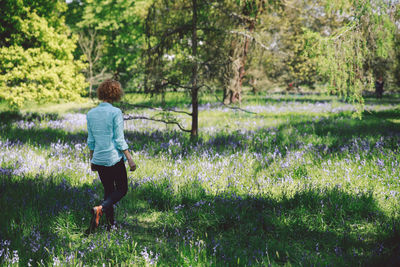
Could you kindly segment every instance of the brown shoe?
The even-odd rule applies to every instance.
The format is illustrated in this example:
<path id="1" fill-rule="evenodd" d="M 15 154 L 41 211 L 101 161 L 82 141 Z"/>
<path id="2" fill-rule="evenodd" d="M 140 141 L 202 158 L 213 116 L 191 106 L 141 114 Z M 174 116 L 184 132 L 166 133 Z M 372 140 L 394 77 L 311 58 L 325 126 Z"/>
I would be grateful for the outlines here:
<path id="1" fill-rule="evenodd" d="M 89 232 L 93 232 L 99 225 L 100 219 L 102 215 L 102 206 L 96 206 L 91 209 L 92 213 L 92 216 L 89 228 Z"/>

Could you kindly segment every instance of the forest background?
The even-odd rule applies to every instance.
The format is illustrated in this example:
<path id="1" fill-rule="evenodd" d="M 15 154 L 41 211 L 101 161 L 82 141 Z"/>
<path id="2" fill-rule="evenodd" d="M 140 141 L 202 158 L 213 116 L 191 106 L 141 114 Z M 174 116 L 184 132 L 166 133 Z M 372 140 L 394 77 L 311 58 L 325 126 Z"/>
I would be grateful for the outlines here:
<path id="1" fill-rule="evenodd" d="M 192 117 L 191 136 L 198 136 L 198 93 L 205 93 L 214 95 L 227 105 L 241 102 L 244 87 L 254 92 L 270 92 L 279 89 L 325 92 L 339 95 L 363 109 L 363 92 L 374 90 L 374 82 L 382 76 L 387 91 L 396 91 L 400 83 L 400 62 L 399 1 L 329 1 L 294 0 L 280 1 L 255 0 L 177 1 L 158 1 L 154 0 L 120 1 L 77 0 L 67 1 L 27 1 L 5 1 L 1 10 L 0 47 L 0 98 L 16 109 L 21 108 L 28 100 L 43 103 L 63 99 L 76 100 L 83 96 L 93 97 L 93 89 L 105 78 L 114 78 L 120 81 L 127 92 L 142 92 L 163 98 L 167 91 L 185 91 L 191 96 L 192 112 L 188 114 Z"/>

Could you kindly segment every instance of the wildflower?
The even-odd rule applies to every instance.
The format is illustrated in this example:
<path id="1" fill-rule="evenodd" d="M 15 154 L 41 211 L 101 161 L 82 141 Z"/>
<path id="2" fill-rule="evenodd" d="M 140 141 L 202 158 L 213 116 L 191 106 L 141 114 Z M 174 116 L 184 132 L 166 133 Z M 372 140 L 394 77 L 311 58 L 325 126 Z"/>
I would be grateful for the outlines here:
<path id="1" fill-rule="evenodd" d="M 75 256 L 75 254 L 73 253 L 69 253 L 71 254 L 67 255 L 65 261 L 68 263 L 73 263 Z"/>
<path id="2" fill-rule="evenodd" d="M 336 255 L 338 256 L 342 256 L 342 249 L 340 247 L 336 246 L 335 246 L 334 250 Z"/>
<path id="3" fill-rule="evenodd" d="M 140 252 L 141 255 L 148 264 L 153 265 L 157 264 L 159 255 L 158 253 L 153 256 L 154 253 L 151 251 L 148 252 L 147 249 L 147 247 L 144 247 L 144 250 Z"/>
<path id="4" fill-rule="evenodd" d="M 11 262 L 12 265 L 20 262 L 19 261 L 18 251 L 16 250 L 13 251 L 13 256 Z"/>
<path id="5" fill-rule="evenodd" d="M 54 257 L 53 258 L 53 266 L 59 266 L 61 263 L 60 259 L 56 256 Z"/>
<path id="6" fill-rule="evenodd" d="M 380 159 L 377 159 L 377 165 L 381 167 L 384 166 L 384 160 Z"/>
<path id="7" fill-rule="evenodd" d="M 174 212 L 176 213 L 180 212 L 178 211 L 184 207 L 184 206 L 185 205 L 181 204 L 175 207 L 174 208 Z"/>
<path id="8" fill-rule="evenodd" d="M 198 207 L 203 205 L 206 201 L 202 200 L 199 201 L 194 204 L 194 206 Z"/>

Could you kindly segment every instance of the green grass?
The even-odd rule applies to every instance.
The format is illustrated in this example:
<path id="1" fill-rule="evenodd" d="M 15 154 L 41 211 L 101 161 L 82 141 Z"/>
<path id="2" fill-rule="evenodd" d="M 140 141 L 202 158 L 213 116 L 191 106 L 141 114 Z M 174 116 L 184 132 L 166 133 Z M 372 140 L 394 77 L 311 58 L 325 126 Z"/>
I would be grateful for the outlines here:
<path id="1" fill-rule="evenodd" d="M 32 107 L 20 113 L 5 111 L 0 112 L 0 203 L 2 215 L 0 222 L 0 265 L 45 265 L 90 266 L 94 265 L 121 266 L 287 266 L 379 266 L 398 263 L 400 218 L 400 135 L 400 112 L 396 99 L 370 100 L 361 120 L 352 117 L 352 112 L 347 104 L 332 96 L 275 94 L 271 96 L 248 96 L 240 107 L 256 113 L 228 109 L 220 106 L 211 96 L 204 96 L 202 104 L 211 103 L 211 107 L 202 108 L 200 114 L 200 137 L 195 143 L 191 142 L 189 136 L 173 127 L 146 121 L 131 121 L 126 123 L 125 137 L 133 151 L 138 170 L 129 174 L 129 191 L 116 208 L 118 228 L 108 232 L 102 227 L 94 234 L 86 237 L 84 233 L 90 219 L 89 208 L 99 203 L 102 197 L 102 186 L 95 173 L 89 171 L 84 114 L 92 105 L 67 104 Z M 179 93 L 167 94 L 167 106 L 188 109 L 186 96 Z M 138 105 L 150 104 L 150 100 L 139 94 L 129 94 L 124 101 Z M 124 106 L 125 113 L 145 113 L 151 116 L 157 112 Z M 182 115 L 183 123 L 189 124 L 189 120 Z"/>

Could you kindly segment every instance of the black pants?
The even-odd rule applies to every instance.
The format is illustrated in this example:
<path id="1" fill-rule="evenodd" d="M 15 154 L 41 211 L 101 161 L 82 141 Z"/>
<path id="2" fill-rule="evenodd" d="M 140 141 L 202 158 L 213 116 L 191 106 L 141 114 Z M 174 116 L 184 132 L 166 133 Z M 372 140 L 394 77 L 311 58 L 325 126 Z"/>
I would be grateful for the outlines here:
<path id="1" fill-rule="evenodd" d="M 127 180 L 127 174 L 125 166 L 123 159 L 116 164 L 108 167 L 106 166 L 95 165 L 97 171 L 98 171 L 100 179 L 103 185 L 104 189 L 104 199 L 102 204 L 101 204 L 106 215 L 107 221 L 110 224 L 114 224 L 114 210 L 113 205 L 126 195 L 128 187 Z"/>

